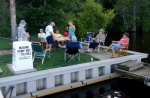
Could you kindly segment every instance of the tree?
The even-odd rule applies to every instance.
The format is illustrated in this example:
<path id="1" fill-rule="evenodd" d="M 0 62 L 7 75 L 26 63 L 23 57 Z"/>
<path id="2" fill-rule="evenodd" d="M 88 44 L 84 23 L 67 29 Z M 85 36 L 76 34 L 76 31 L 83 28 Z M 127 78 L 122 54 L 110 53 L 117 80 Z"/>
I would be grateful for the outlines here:
<path id="1" fill-rule="evenodd" d="M 127 28 L 125 29 L 131 31 L 135 31 L 137 30 L 139 26 L 144 30 L 142 31 L 149 31 L 150 29 L 149 27 L 148 29 L 148 26 L 150 22 L 150 18 L 147 17 L 150 17 L 150 10 L 147 9 L 150 9 L 150 1 L 148 0 L 117 0 L 117 3 L 115 7 L 117 14 L 120 14 L 118 15 L 122 16 L 125 28 Z"/>
<path id="2" fill-rule="evenodd" d="M 16 9 L 15 0 L 10 0 L 10 13 L 11 27 L 11 36 L 12 40 L 15 40 L 17 34 L 16 27 Z"/>
<path id="3" fill-rule="evenodd" d="M 83 12 L 78 13 L 77 19 L 75 21 L 78 27 L 77 27 L 79 31 L 77 32 L 79 37 L 80 36 L 81 36 L 87 32 L 91 32 L 91 31 L 95 32 L 99 32 L 97 31 L 102 28 L 105 29 L 109 23 L 111 19 L 113 19 L 115 15 L 113 10 L 104 10 L 101 4 L 94 2 L 94 0 L 86 0 L 86 1 L 83 6 Z"/>

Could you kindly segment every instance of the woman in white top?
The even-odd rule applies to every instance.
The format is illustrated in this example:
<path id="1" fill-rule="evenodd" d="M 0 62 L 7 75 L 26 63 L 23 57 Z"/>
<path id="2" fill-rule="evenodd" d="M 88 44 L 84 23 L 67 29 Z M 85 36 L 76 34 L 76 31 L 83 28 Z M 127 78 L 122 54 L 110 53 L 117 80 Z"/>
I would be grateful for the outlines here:
<path id="1" fill-rule="evenodd" d="M 38 33 L 38 38 L 39 38 L 41 42 L 47 42 L 46 39 L 46 35 L 43 31 L 43 29 L 40 29 L 40 33 Z"/>

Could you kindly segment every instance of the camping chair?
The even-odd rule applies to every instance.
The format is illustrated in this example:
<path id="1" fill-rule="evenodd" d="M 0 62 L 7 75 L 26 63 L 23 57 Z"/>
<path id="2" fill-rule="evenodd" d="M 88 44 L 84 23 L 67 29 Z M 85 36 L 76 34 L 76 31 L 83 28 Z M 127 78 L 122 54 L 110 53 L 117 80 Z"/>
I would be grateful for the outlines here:
<path id="1" fill-rule="evenodd" d="M 124 55 L 128 55 L 128 45 L 129 47 L 128 43 L 125 47 L 123 47 L 115 49 L 115 53 L 119 55 L 117 56 Z"/>
<path id="2" fill-rule="evenodd" d="M 42 47 L 43 47 L 44 50 L 46 47 L 46 43 L 44 42 L 44 38 L 38 38 L 38 42 L 40 42 Z"/>
<path id="3" fill-rule="evenodd" d="M 101 43 L 103 44 L 99 44 L 98 47 L 98 54 L 99 52 L 101 47 L 105 46 L 105 42 L 105 41 Z M 104 35 L 107 37 L 107 34 Z M 105 39 L 106 39 L 106 38 L 105 37 Z"/>
<path id="4" fill-rule="evenodd" d="M 94 34 L 96 33 L 93 32 L 87 32 L 85 38 L 81 38 L 81 44 L 86 45 L 87 50 L 90 44 L 91 41 L 92 43 L 92 38 L 94 38 Z"/>
<path id="5" fill-rule="evenodd" d="M 43 50 L 43 49 L 40 43 L 38 42 L 34 42 L 33 44 L 32 42 L 32 47 L 34 54 L 33 59 L 33 63 L 35 58 L 39 58 L 42 59 L 42 65 L 44 61 L 46 55 L 48 55 L 49 59 L 50 57 L 50 50 L 49 49 L 44 51 Z M 48 52 L 48 53 L 47 54 L 47 52 Z"/>
<path id="6" fill-rule="evenodd" d="M 69 63 L 72 59 L 73 60 L 75 61 L 75 57 L 77 57 L 78 61 L 80 61 L 80 56 L 79 47 L 80 43 L 78 42 L 68 42 L 66 45 L 66 49 L 64 53 L 64 59 L 66 63 L 67 55 L 69 59 L 68 61 Z"/>
<path id="7" fill-rule="evenodd" d="M 98 48 L 98 54 L 99 52 L 101 47 L 105 46 L 105 42 L 102 42 L 102 44 L 99 43 Z"/>

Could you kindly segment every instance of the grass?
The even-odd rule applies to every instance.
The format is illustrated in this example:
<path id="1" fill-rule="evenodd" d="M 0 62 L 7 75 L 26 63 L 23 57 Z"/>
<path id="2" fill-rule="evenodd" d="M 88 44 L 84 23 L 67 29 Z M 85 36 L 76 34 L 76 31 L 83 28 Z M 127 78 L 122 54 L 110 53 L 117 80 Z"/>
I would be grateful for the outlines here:
<path id="1" fill-rule="evenodd" d="M 11 50 L 12 48 L 12 40 L 9 38 L 4 38 L 0 37 L 0 50 Z M 38 40 L 38 37 L 35 35 L 31 35 L 29 39 L 30 41 L 34 41 Z"/>
<path id="2" fill-rule="evenodd" d="M 53 49 L 51 52 L 51 58 L 46 57 L 44 62 L 45 63 L 41 64 L 41 59 L 35 58 L 34 65 L 33 63 L 34 67 L 34 69 L 35 67 L 38 71 L 43 70 L 55 68 L 69 66 L 73 65 L 78 64 L 89 62 L 90 62 L 91 56 L 89 54 L 81 53 L 81 56 L 80 61 L 75 60 L 77 61 L 65 62 L 64 59 L 64 53 L 63 49 Z M 10 54 L 8 55 L 1 55 L 0 58 L 0 68 L 4 71 L 2 72 L 4 73 L 0 74 L 0 78 L 15 75 L 8 69 L 9 68 L 5 65 L 13 63 L 12 62 L 12 55 Z M 94 62 L 95 61 L 98 61 L 99 59 L 93 57 Z"/>
<path id="3" fill-rule="evenodd" d="M 0 38 L 0 50 L 11 50 L 12 48 L 11 42 L 12 43 L 11 39 Z"/>

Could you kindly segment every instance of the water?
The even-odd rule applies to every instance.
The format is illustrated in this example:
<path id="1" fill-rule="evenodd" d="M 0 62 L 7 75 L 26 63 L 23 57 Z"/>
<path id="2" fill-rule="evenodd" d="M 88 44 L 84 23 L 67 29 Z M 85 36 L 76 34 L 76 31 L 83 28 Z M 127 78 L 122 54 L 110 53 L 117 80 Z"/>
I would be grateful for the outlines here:
<path id="1" fill-rule="evenodd" d="M 122 78 L 118 78 L 116 79 L 105 81 L 95 84 L 84 87 L 71 90 L 59 93 L 56 94 L 43 97 L 41 98 L 109 98 L 108 96 L 110 95 L 114 98 L 150 98 L 150 87 L 148 87 L 142 82 L 141 82 L 134 80 Z M 131 33 L 133 34 L 130 34 L 130 41 L 129 50 L 131 50 L 146 53 L 150 55 L 150 37 L 149 39 L 150 33 L 146 33 L 140 34 L 142 33 L 137 33 L 135 37 L 135 33 Z M 106 44 L 107 45 L 109 45 L 110 44 L 112 40 L 118 40 L 120 39 L 122 35 L 117 33 L 109 33 L 107 37 Z M 148 58 L 141 60 L 144 62 L 150 63 L 150 56 L 148 56 Z"/>
<path id="2" fill-rule="evenodd" d="M 95 84 L 84 87 L 79 88 L 63 92 L 47 96 L 41 98 L 108 98 L 107 96 L 111 95 L 111 98 L 116 98 L 114 97 L 119 98 L 150 98 L 150 87 L 148 87 L 145 85 L 143 85 L 143 82 L 138 82 L 134 80 L 122 78 L 116 78 L 118 79 L 114 79 L 106 81 L 105 81 Z"/>

